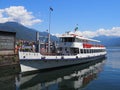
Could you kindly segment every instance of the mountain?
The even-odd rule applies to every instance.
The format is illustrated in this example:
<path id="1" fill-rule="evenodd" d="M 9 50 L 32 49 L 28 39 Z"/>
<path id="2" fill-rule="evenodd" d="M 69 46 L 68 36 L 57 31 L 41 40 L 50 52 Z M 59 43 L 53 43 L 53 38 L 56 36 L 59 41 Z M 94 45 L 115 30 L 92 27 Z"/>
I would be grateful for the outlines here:
<path id="1" fill-rule="evenodd" d="M 107 47 L 120 47 L 120 37 L 110 36 L 97 36 L 99 37 L 95 37 L 92 39 L 100 40 L 102 44 L 106 46 Z"/>
<path id="2" fill-rule="evenodd" d="M 34 41 L 36 40 L 36 34 L 37 30 L 33 29 L 31 29 L 20 24 L 16 22 L 8 22 L 4 23 L 0 23 L 0 31 L 7 31 L 12 32 L 16 32 L 16 39 L 21 40 L 19 39 L 23 40 Z M 40 32 L 40 36 L 48 36 L 48 33 L 46 32 Z M 55 40 L 57 39 L 53 36 L 51 36 L 51 39 Z"/>
<path id="3" fill-rule="evenodd" d="M 16 32 L 16 37 L 17 39 L 30 40 L 35 40 L 36 30 L 30 29 L 18 23 L 14 22 L 7 22 L 5 23 L 1 23 L 0 26 L 0 30 L 14 32 Z"/>
<path id="4" fill-rule="evenodd" d="M 36 38 L 36 34 L 37 30 L 33 29 L 31 29 L 20 24 L 15 22 L 8 22 L 4 23 L 0 23 L 0 31 L 5 31 L 16 32 L 16 39 L 19 39 L 17 40 L 21 39 L 25 40 L 34 41 Z M 95 37 L 92 39 L 100 40 L 102 44 L 108 47 L 117 46 L 115 47 L 120 47 L 120 37 L 106 36 L 97 36 L 99 37 Z M 42 40 L 46 38 L 43 38 L 48 36 L 48 33 L 46 32 L 40 32 L 40 35 Z M 58 39 L 54 36 L 51 35 L 51 40 L 54 41 L 58 41 Z"/>

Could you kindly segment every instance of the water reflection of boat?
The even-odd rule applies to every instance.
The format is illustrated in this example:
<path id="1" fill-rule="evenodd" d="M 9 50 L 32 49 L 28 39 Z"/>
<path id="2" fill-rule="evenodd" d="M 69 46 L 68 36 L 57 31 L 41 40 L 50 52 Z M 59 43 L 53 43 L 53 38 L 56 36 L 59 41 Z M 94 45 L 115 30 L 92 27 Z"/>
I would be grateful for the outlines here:
<path id="1" fill-rule="evenodd" d="M 23 90 L 37 90 L 44 89 L 51 90 L 51 88 L 56 88 L 57 90 L 57 88 L 66 90 L 70 89 L 69 90 L 77 89 L 85 86 L 91 81 L 95 78 L 97 78 L 97 74 L 102 70 L 102 67 L 105 61 L 105 58 L 104 60 L 100 60 L 87 63 L 75 66 L 64 68 L 59 69 L 50 71 L 41 72 L 36 74 L 28 75 L 23 75 L 20 77 L 20 81 L 19 82 L 21 83 L 19 88 Z"/>

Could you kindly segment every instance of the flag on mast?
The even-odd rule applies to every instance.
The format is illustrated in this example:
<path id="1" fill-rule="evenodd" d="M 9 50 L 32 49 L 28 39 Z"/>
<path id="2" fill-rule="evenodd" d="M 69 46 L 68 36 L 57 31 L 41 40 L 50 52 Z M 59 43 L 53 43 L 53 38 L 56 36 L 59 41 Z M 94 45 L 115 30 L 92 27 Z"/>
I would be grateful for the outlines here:
<path id="1" fill-rule="evenodd" d="M 50 10 L 53 11 L 53 9 L 54 8 L 50 7 Z"/>
<path id="2" fill-rule="evenodd" d="M 79 30 L 78 29 L 78 23 L 74 30 L 75 31 Z"/>
<path id="3" fill-rule="evenodd" d="M 76 32 L 78 29 L 78 27 L 76 27 L 75 30 Z"/>

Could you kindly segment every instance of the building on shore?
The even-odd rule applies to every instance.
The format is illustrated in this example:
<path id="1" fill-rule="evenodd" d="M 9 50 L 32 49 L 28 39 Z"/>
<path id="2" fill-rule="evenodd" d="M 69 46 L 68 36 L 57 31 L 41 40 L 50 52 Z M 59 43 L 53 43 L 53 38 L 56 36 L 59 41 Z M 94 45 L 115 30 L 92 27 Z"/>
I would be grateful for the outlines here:
<path id="1" fill-rule="evenodd" d="M 16 37 L 16 33 L 14 32 L 9 32 L 0 30 L 0 66 L 12 65 L 19 64 L 19 61 L 18 56 L 15 52 L 15 47 Z"/>
<path id="2" fill-rule="evenodd" d="M 14 32 L 8 32 L 0 30 L 0 55 L 8 55 L 15 54 L 15 41 L 16 33 Z"/>

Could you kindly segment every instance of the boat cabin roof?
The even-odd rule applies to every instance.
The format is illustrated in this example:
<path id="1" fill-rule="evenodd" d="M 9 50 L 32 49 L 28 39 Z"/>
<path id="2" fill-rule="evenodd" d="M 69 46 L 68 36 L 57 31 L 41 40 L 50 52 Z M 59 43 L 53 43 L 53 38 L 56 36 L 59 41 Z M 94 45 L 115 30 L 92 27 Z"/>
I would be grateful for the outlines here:
<path id="1" fill-rule="evenodd" d="M 87 38 L 84 37 L 76 34 L 62 34 L 62 35 L 58 37 L 60 38 L 73 38 L 71 37 L 76 38 L 80 40 L 84 40 L 92 42 L 101 42 L 98 40 Z"/>

